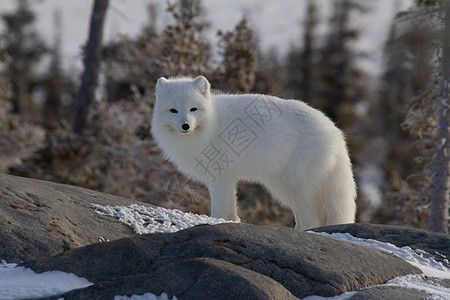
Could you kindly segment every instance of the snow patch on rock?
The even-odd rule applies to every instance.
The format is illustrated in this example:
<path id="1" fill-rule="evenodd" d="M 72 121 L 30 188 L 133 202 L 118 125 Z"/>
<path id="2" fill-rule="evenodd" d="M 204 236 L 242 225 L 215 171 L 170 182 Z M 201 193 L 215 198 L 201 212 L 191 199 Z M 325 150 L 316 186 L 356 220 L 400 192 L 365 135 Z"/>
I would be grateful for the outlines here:
<path id="1" fill-rule="evenodd" d="M 104 215 L 114 217 L 120 221 L 132 227 L 136 234 L 159 233 L 169 233 L 178 231 L 198 225 L 205 224 L 214 225 L 222 223 L 235 223 L 235 221 L 209 217 L 205 215 L 199 215 L 191 213 L 187 213 L 176 209 L 167 209 L 160 207 L 148 207 L 134 204 L 127 206 L 104 206 L 96 204 L 91 204 L 91 207 L 100 215 Z"/>

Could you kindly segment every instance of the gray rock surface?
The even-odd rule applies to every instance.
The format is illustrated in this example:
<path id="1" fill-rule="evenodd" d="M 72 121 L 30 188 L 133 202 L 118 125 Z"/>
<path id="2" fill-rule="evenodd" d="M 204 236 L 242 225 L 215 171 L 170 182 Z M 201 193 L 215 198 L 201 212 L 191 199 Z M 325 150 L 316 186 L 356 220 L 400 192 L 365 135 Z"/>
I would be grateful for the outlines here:
<path id="1" fill-rule="evenodd" d="M 64 295 L 64 299 L 111 299 L 117 295 L 132 294 L 144 294 L 151 290 L 154 294 L 159 295 L 168 291 L 175 295 L 183 295 L 182 299 L 190 300 L 209 299 L 222 299 L 226 300 L 233 299 L 299 299 L 294 296 L 279 283 L 268 277 L 225 261 L 211 258 L 196 258 L 172 262 L 151 273 L 140 274 L 108 281 L 103 281 L 90 287 L 80 290 L 69 292 Z"/>
<path id="2" fill-rule="evenodd" d="M 129 205 L 131 200 L 83 188 L 3 174 L 0 174 L 0 263 L 2 259 L 10 263 L 15 263 L 43 256 L 55 255 L 63 251 L 98 242 L 105 239 L 111 240 L 133 235 L 133 231 L 130 227 L 111 218 L 100 216 L 88 207 L 93 203 L 104 205 Z"/>
<path id="3" fill-rule="evenodd" d="M 355 295 L 350 298 L 350 300 L 387 300 L 400 299 L 417 300 L 421 300 L 426 298 L 431 295 L 424 292 L 419 291 L 415 290 L 409 290 L 404 288 L 392 286 L 379 286 L 361 290 Z"/>
<path id="4" fill-rule="evenodd" d="M 142 292 L 142 286 L 148 291 L 158 295 L 162 292 L 188 299 L 201 299 L 206 290 L 219 294 L 226 298 L 228 293 L 239 293 L 240 297 L 248 294 L 250 299 L 257 295 L 256 299 L 270 298 L 275 287 L 277 295 L 293 295 L 300 298 L 311 295 L 332 296 L 381 283 L 398 276 L 421 273 L 421 271 L 397 257 L 390 254 L 290 228 L 260 226 L 245 224 L 222 224 L 213 226 L 205 225 L 170 234 L 159 233 L 125 238 L 110 242 L 91 245 L 62 253 L 53 257 L 43 258 L 24 264 L 39 273 L 44 271 L 57 270 L 73 273 L 96 284 L 85 291 L 77 291 L 72 294 L 64 295 L 65 299 L 78 299 L 76 294 L 89 293 L 89 289 L 97 291 L 101 287 L 117 286 L 116 294 L 129 295 Z M 135 281 L 137 277 L 144 284 L 136 290 Z M 169 282 L 163 285 L 165 278 L 174 278 Z M 149 282 L 159 278 L 154 285 Z M 230 287 L 224 292 L 223 285 Z M 184 282 L 185 273 L 188 279 Z"/>

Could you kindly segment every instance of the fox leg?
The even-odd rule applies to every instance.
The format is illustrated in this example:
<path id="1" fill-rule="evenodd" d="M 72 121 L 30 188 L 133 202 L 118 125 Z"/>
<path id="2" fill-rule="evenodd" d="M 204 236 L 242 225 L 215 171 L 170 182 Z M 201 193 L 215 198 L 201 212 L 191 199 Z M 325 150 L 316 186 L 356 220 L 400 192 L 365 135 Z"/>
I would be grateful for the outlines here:
<path id="1" fill-rule="evenodd" d="M 223 218 L 228 220 L 241 221 L 237 215 L 236 198 L 236 181 L 232 180 L 222 180 L 218 182 L 210 185 L 209 188 L 211 199 L 211 217 L 219 218 Z"/>

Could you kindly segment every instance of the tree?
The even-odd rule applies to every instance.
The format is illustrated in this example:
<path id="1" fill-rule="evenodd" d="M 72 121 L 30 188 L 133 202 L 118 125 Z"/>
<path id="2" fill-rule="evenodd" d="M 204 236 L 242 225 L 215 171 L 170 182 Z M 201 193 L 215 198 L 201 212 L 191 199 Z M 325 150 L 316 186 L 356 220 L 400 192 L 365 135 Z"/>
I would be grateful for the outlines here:
<path id="1" fill-rule="evenodd" d="M 11 62 L 8 67 L 9 78 L 12 85 L 12 92 L 11 99 L 13 107 L 12 108 L 14 113 L 23 113 L 25 107 L 30 104 L 30 91 L 34 85 L 33 68 L 35 65 L 47 51 L 45 44 L 36 32 L 33 25 L 35 20 L 35 13 L 28 7 L 30 6 L 27 0 L 20 0 L 17 4 L 17 10 L 11 13 L 6 13 L 2 15 L 2 19 L 5 24 L 5 30 L 0 36 L 2 42 L 0 51 L 7 52 L 11 59 Z"/>
<path id="2" fill-rule="evenodd" d="M 164 76 L 168 77 L 181 75 L 192 76 L 208 74 L 211 69 L 210 62 L 209 42 L 202 36 L 207 24 L 203 19 L 203 10 L 200 0 L 179 0 L 172 3 L 168 2 L 168 10 L 171 14 L 175 22 L 166 26 L 162 33 L 157 32 L 154 19 L 157 15 L 154 6 L 149 6 L 149 21 L 139 36 L 133 39 L 124 35 L 119 41 L 108 44 L 104 50 L 108 78 L 111 83 L 111 87 L 120 83 L 120 90 L 126 90 L 129 96 L 129 86 L 135 85 L 141 89 L 153 89 L 153 85 L 159 77 Z"/>
<path id="3" fill-rule="evenodd" d="M 153 85 L 162 74 L 164 74 L 162 59 L 167 59 L 161 56 L 164 41 L 156 27 L 157 7 L 154 3 L 148 4 L 148 21 L 144 26 L 141 33 L 135 38 L 124 35 L 120 37 L 117 41 L 113 41 L 107 44 L 103 47 L 103 58 L 105 65 L 105 73 L 107 81 L 107 85 L 108 101 L 115 101 L 126 98 L 131 94 L 130 87 L 134 85 L 142 89 L 153 89 Z"/>
<path id="4" fill-rule="evenodd" d="M 439 100 L 438 109 L 438 113 L 439 117 L 437 127 L 437 134 L 435 143 L 434 168 L 435 171 L 432 178 L 431 189 L 432 187 L 431 199 L 429 229 L 440 232 L 449 233 L 449 213 L 450 177 L 450 93 L 450 0 L 445 0 L 443 5 L 444 15 L 444 26 L 441 38 L 441 42 L 442 52 L 440 60 L 441 71 Z"/>
<path id="5" fill-rule="evenodd" d="M 410 175 L 419 173 L 423 167 L 422 163 L 414 158 L 424 156 L 420 147 L 410 147 L 417 144 L 417 139 L 403 129 L 403 124 L 408 113 L 408 108 L 411 104 L 411 100 L 419 90 L 425 89 L 429 82 L 431 60 L 429 54 L 422 45 L 417 45 L 416 40 L 424 41 L 417 34 L 421 32 L 414 24 L 405 33 L 404 24 L 399 20 L 394 18 L 383 51 L 384 64 L 380 79 L 376 100 L 371 103 L 370 109 L 375 122 L 371 122 L 372 131 L 378 142 L 379 148 L 375 157 L 379 160 L 378 164 L 383 178 L 380 184 L 380 189 L 384 196 L 383 203 L 378 205 L 379 209 L 376 213 L 374 221 L 382 223 L 391 222 L 398 222 L 422 228 L 426 226 L 426 209 L 420 193 L 411 193 L 420 183 L 420 177 Z"/>
<path id="6" fill-rule="evenodd" d="M 356 59 L 362 54 L 354 51 L 350 44 L 358 38 L 359 34 L 358 29 L 351 25 L 351 14 L 355 12 L 364 12 L 366 7 L 358 1 L 352 0 L 345 0 L 341 1 L 334 1 L 333 12 L 329 24 L 329 31 L 326 38 L 325 44 L 320 51 L 320 59 L 316 66 L 318 69 L 318 97 L 314 101 L 315 107 L 321 107 L 325 114 L 337 123 L 338 127 L 344 129 L 349 128 L 354 121 L 356 114 L 354 109 L 361 100 L 367 98 L 366 92 L 367 86 L 365 80 L 364 72 L 356 64 Z"/>
<path id="7" fill-rule="evenodd" d="M 449 47 L 449 28 L 450 4 L 448 0 L 442 1 L 418 1 L 418 5 L 403 16 L 403 22 L 408 22 L 417 25 L 415 32 L 419 32 L 419 38 L 425 36 L 425 41 L 413 37 L 415 41 L 421 41 L 421 47 L 430 52 L 433 64 L 429 83 L 415 98 L 409 110 L 408 115 L 404 123 L 404 128 L 409 130 L 413 134 L 417 136 L 421 144 L 424 155 L 419 159 L 426 162 L 420 176 L 422 180 L 420 191 L 425 197 L 429 212 L 428 228 L 435 231 L 448 232 L 448 207 L 450 186 L 449 177 L 449 170 L 450 166 L 449 157 L 450 120 L 448 115 L 449 107 L 449 82 L 450 78 Z"/>
<path id="8" fill-rule="evenodd" d="M 7 73 L 8 66 L 11 60 L 9 56 L 5 53 L 0 53 L 0 101 L 6 102 L 11 96 L 12 92 L 12 90 L 10 80 Z"/>
<path id="9" fill-rule="evenodd" d="M 251 91 L 255 82 L 257 67 L 258 69 L 258 49 L 254 32 L 250 27 L 247 20 L 244 16 L 235 27 L 234 30 L 224 33 L 220 31 L 218 33 L 220 39 L 219 42 L 223 57 L 222 66 L 218 71 L 219 75 L 215 86 L 225 90 L 232 90 L 247 93 Z"/>
<path id="10" fill-rule="evenodd" d="M 209 66 L 210 54 L 208 41 L 203 38 L 202 33 L 208 24 L 202 19 L 203 11 L 200 0 L 181 0 L 168 5 L 168 11 L 171 12 L 175 20 L 175 24 L 166 27 L 163 33 L 163 44 L 160 55 L 163 75 L 168 76 L 186 75 L 191 76 L 206 74 L 209 70 Z"/>
<path id="11" fill-rule="evenodd" d="M 258 66 L 252 90 L 252 92 L 260 94 L 268 94 L 277 96 L 283 98 L 289 98 L 285 88 L 286 84 L 287 77 L 286 72 L 285 63 L 281 61 L 279 56 L 275 48 L 273 48 L 267 53 L 260 53 L 258 59 Z M 278 74 L 275 77 L 274 74 Z"/>
<path id="12" fill-rule="evenodd" d="M 32 156 L 39 149 L 43 147 L 45 139 L 45 131 L 38 126 L 29 122 L 22 115 L 11 113 L 12 104 L 8 100 L 12 94 L 12 86 L 9 80 L 8 73 L 8 66 L 11 62 L 10 57 L 4 53 L 0 53 L 0 142 L 0 172 L 8 172 L 11 166 L 22 164 L 22 161 Z"/>
<path id="13" fill-rule="evenodd" d="M 373 109 L 375 111 L 379 121 L 375 129 L 378 135 L 383 136 L 386 141 L 386 147 L 388 147 L 387 159 L 385 168 L 388 175 L 393 169 L 402 176 L 408 176 L 411 172 L 411 167 L 412 159 L 409 148 L 411 143 L 411 137 L 402 129 L 400 125 L 404 120 L 406 116 L 408 106 L 415 90 L 425 87 L 423 86 L 415 86 L 414 82 L 421 82 L 416 79 L 418 75 L 411 66 L 415 65 L 411 58 L 416 56 L 415 52 L 410 53 L 403 47 L 402 42 L 398 40 L 397 24 L 394 19 L 391 25 L 389 36 L 385 44 L 383 55 L 384 57 L 384 69 L 380 79 L 379 93 Z M 422 84 L 426 81 L 421 81 Z"/>
<path id="14" fill-rule="evenodd" d="M 314 97 L 316 91 L 315 84 L 317 77 L 315 65 L 317 62 L 317 48 L 315 36 L 316 28 L 319 22 L 317 13 L 317 9 L 315 1 L 309 0 L 308 3 L 306 17 L 304 24 L 303 41 L 302 49 L 293 49 L 289 52 L 287 69 L 288 73 L 288 79 L 287 86 L 293 93 L 292 97 L 298 99 L 308 102 Z"/>
<path id="15" fill-rule="evenodd" d="M 53 46 L 49 49 L 50 59 L 49 67 L 42 81 L 42 85 L 45 90 L 46 97 L 43 109 L 43 125 L 48 128 L 52 127 L 56 121 L 61 120 L 61 100 L 64 93 L 68 93 L 71 88 L 71 81 L 64 73 L 62 68 L 61 53 L 62 22 L 60 10 L 54 10 L 54 27 L 55 29 L 54 42 Z"/>
<path id="16" fill-rule="evenodd" d="M 103 28 L 109 1 L 110 0 L 95 0 L 93 7 L 91 18 L 89 35 L 84 62 L 85 69 L 82 77 L 82 81 L 77 98 L 73 129 L 75 133 L 81 134 L 86 126 L 89 106 L 95 96 L 95 88 L 96 90 L 101 58 L 101 45 L 103 34 Z"/>

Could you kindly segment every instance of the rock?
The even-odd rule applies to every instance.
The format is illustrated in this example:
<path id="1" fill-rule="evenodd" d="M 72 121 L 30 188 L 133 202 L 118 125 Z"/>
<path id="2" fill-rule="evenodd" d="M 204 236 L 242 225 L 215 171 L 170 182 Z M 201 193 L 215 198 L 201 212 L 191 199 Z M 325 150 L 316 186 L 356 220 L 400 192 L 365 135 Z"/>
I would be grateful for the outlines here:
<path id="1" fill-rule="evenodd" d="M 183 295 L 182 299 L 190 300 L 207 299 L 272 299 L 297 299 L 279 283 L 268 277 L 244 268 L 236 266 L 228 262 L 211 258 L 193 258 L 169 263 L 152 273 L 135 275 L 130 277 L 121 277 L 117 279 L 99 283 L 85 289 L 69 292 L 64 295 L 64 299 L 111 299 L 118 295 L 146 294 L 151 289 L 157 296 L 169 290 L 174 294 L 169 294 L 169 299 L 174 295 Z"/>
<path id="2" fill-rule="evenodd" d="M 257 226 L 248 224 L 221 224 L 216 226 L 202 225 L 174 233 L 159 233 L 125 238 L 110 242 L 91 245 L 67 251 L 53 257 L 42 258 L 23 264 L 39 273 L 54 270 L 58 270 L 73 273 L 96 284 L 91 287 L 63 295 L 65 299 L 78 299 L 78 295 L 86 295 L 94 297 L 114 286 L 116 295 L 142 294 L 148 292 L 159 295 L 163 292 L 183 298 L 194 299 L 204 298 L 203 293 L 210 293 L 216 298 L 230 298 L 231 293 L 239 293 L 240 297 L 271 299 L 274 289 L 278 295 L 301 297 L 316 295 L 328 297 L 382 283 L 395 277 L 422 272 L 398 257 L 376 250 L 357 246 L 344 242 L 290 228 Z M 228 285 L 224 291 L 222 278 L 226 278 Z"/>
<path id="3" fill-rule="evenodd" d="M 106 205 L 129 205 L 131 200 L 83 188 L 3 174 L 0 174 L 0 263 L 2 259 L 10 263 L 18 263 L 25 260 L 34 259 L 38 257 L 54 255 L 64 251 L 104 240 L 111 240 L 133 235 L 133 231 L 130 227 L 111 218 L 99 216 L 89 207 L 91 203 Z"/>
<path id="4" fill-rule="evenodd" d="M 431 256 L 437 261 L 443 262 L 446 266 L 450 260 L 450 235 L 418 229 L 396 226 L 386 225 L 364 224 L 354 223 L 356 224 L 349 224 L 329 226 L 313 229 L 312 230 L 317 232 L 336 233 L 334 232 L 344 233 L 348 233 L 355 237 L 367 239 L 372 239 L 393 244 L 399 247 L 409 246 L 413 249 L 421 250 L 425 251 L 424 256 Z"/>
<path id="5" fill-rule="evenodd" d="M 170 234 L 161 233 L 135 236 L 131 228 L 111 217 L 100 216 L 90 208 L 91 204 L 128 206 L 133 203 L 148 206 L 150 205 L 78 187 L 0 174 L 0 261 L 20 262 L 38 272 L 58 270 L 74 273 L 91 281 L 95 285 L 48 298 L 83 299 L 112 298 L 117 295 L 127 295 L 151 293 L 158 295 L 165 293 L 186 299 L 216 298 L 221 299 L 239 298 L 248 299 L 294 299 L 312 295 L 333 296 L 350 291 L 359 291 L 352 299 L 388 299 L 409 297 L 413 299 L 427 297 L 423 293 L 390 286 L 371 286 L 383 283 L 395 277 L 422 272 L 401 259 L 390 254 L 290 228 L 267 227 L 245 224 L 224 224 L 212 226 L 205 225 Z M 415 229 L 391 226 L 360 224 L 349 224 L 313 229 L 324 232 L 344 232 L 360 238 L 368 238 L 391 243 L 400 247 L 407 246 L 446 264 L 450 256 L 450 236 Z M 444 286 L 450 286 L 450 281 L 442 279 L 426 279 Z M 111 240 L 105 243 L 97 242 Z"/>
<path id="6" fill-rule="evenodd" d="M 397 299 L 420 300 L 427 298 L 430 295 L 424 292 L 419 291 L 415 290 L 411 290 L 399 287 L 391 286 L 379 286 L 361 290 L 355 295 L 348 299 L 351 300 L 380 300 Z"/>

